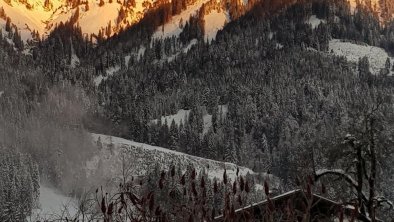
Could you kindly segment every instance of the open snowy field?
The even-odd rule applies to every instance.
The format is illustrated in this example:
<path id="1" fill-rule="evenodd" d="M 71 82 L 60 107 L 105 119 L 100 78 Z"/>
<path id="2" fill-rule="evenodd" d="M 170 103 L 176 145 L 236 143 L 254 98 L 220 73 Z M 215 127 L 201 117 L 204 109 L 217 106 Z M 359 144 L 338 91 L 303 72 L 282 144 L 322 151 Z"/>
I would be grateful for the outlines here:
<path id="1" fill-rule="evenodd" d="M 99 153 L 92 160 L 87 163 L 87 171 L 90 176 L 94 176 L 98 172 L 119 179 L 122 177 L 121 172 L 123 159 L 127 163 L 126 167 L 130 169 L 130 176 L 141 176 L 146 174 L 150 170 L 154 168 L 155 164 L 159 164 L 161 170 L 168 170 L 170 166 L 174 164 L 182 169 L 185 169 L 189 166 L 194 167 L 198 172 L 204 169 L 210 178 L 216 178 L 221 179 L 225 169 L 229 178 L 233 181 L 236 176 L 237 167 L 240 175 L 255 174 L 250 168 L 240 167 L 232 163 L 222 162 L 198 157 L 160 147 L 144 144 L 116 137 L 98 134 L 92 134 L 93 139 L 97 144 L 99 140 L 102 147 Z"/>
<path id="2" fill-rule="evenodd" d="M 394 58 L 390 57 L 384 49 L 377 47 L 366 45 L 360 45 L 348 42 L 343 41 L 338 39 L 332 39 L 329 44 L 329 52 L 330 52 L 338 56 L 342 56 L 346 58 L 349 62 L 358 63 L 359 59 L 366 57 L 368 58 L 370 65 L 370 69 L 371 73 L 375 74 L 379 74 L 381 69 L 385 68 L 385 63 L 386 65 L 387 58 L 390 58 L 392 65 L 394 62 Z M 393 71 L 391 71 L 391 75 L 394 75 Z"/>
<path id="3" fill-rule="evenodd" d="M 30 221 L 41 221 L 46 219 L 55 218 L 63 218 L 67 217 L 70 218 L 74 217 L 77 212 L 76 205 L 77 201 L 74 199 L 66 196 L 62 194 L 55 189 L 42 184 L 40 186 L 40 192 L 39 205 L 37 209 L 34 209 L 32 215 L 27 219 Z"/>

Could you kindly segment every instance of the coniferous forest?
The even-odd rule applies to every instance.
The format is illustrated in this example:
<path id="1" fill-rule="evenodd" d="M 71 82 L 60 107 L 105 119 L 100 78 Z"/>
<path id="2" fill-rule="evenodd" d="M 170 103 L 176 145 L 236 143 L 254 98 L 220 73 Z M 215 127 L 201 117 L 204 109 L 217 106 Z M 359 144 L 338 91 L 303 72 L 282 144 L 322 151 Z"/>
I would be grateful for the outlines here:
<path id="1" fill-rule="evenodd" d="M 250 0 L 245 4 L 238 0 L 206 1 L 200 10 L 178 25 L 183 28 L 177 37 L 153 38 L 154 33 L 199 0 L 160 1 L 155 2 L 138 23 L 127 25 L 109 26 L 97 35 L 87 35 L 78 24 L 78 13 L 65 23 L 58 24 L 46 37 L 35 32 L 33 39 L 24 42 L 18 29 L 0 5 L 0 19 L 5 18 L 5 29 L 0 29 L 0 221 L 216 221 L 221 214 L 226 221 L 394 221 L 394 180 L 394 76 L 394 20 L 389 16 L 394 10 L 392 1 L 380 1 L 387 7 L 378 14 L 371 4 L 358 3 L 355 9 L 347 0 Z M 46 185 L 74 200 L 73 214 L 34 215 L 40 207 L 40 187 Z M 362 57 L 353 62 L 349 57 L 336 55 L 332 46 L 334 39 L 344 45 L 377 48 L 387 53 L 387 59 Z M 206 38 L 206 14 L 224 10 L 230 19 L 211 41 Z M 318 194 L 343 206 L 332 215 L 312 215 L 312 194 Z M 305 206 L 300 210 L 290 204 L 278 208 L 272 201 L 275 196 L 297 189 L 305 193 Z M 239 209 L 267 199 L 268 206 L 259 220 L 245 213 L 242 220 L 236 217 Z M 134 6 L 136 1 L 125 1 L 118 17 L 119 24 L 131 13 L 127 6 Z M 70 7 L 89 6 L 88 1 L 70 1 Z M 375 64 L 377 59 L 385 59 L 384 66 L 377 68 Z M 308 23 L 311 17 L 321 22 L 316 25 Z M 45 0 L 47 8 L 53 4 Z"/>

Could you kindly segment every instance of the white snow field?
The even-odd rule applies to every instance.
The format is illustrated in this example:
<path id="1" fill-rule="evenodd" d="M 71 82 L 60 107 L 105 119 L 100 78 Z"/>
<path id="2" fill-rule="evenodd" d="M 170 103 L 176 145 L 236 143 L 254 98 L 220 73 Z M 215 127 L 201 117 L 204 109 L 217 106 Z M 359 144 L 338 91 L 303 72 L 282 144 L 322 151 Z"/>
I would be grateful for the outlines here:
<path id="1" fill-rule="evenodd" d="M 104 5 L 100 6 L 98 0 L 87 0 L 89 8 L 87 11 L 84 4 L 74 8 L 70 7 L 64 0 L 51 0 L 52 7 L 48 8 L 44 7 L 44 0 L 29 1 L 26 3 L 22 3 L 18 0 L 11 0 L 9 5 L 4 1 L 0 1 L 0 6 L 4 9 L 6 16 L 11 17 L 11 23 L 17 26 L 24 41 L 32 38 L 31 33 L 34 30 L 44 37 L 59 24 L 69 21 L 76 13 L 79 9 L 78 23 L 81 28 L 83 33 L 92 34 L 98 34 L 100 30 L 104 30 L 110 22 L 112 26 L 112 34 L 117 32 L 121 28 L 127 27 L 141 20 L 149 9 L 157 0 L 135 0 L 135 6 L 130 9 L 124 19 L 118 23 L 118 17 L 122 4 L 115 1 L 109 4 L 109 0 L 104 0 Z M 164 27 L 159 27 L 152 37 L 157 38 L 164 38 L 174 36 L 178 36 L 182 30 L 180 23 L 184 24 L 189 19 L 191 15 L 195 15 L 204 3 L 210 0 L 199 0 L 194 4 L 189 6 L 178 15 L 174 16 L 169 23 L 165 24 Z M 224 11 L 219 12 L 215 10 L 205 16 L 205 39 L 210 41 L 214 39 L 218 30 L 222 29 L 229 20 L 228 12 Z M 312 16 L 308 22 L 315 28 L 321 21 Z M 376 8 L 377 12 L 380 12 L 379 0 L 372 0 L 372 6 Z M 348 0 L 353 10 L 356 8 L 356 0 Z M 242 4 L 247 4 L 248 0 L 244 0 Z"/>
<path id="2" fill-rule="evenodd" d="M 118 184 L 122 177 L 122 170 L 125 169 L 129 180 L 131 176 L 137 177 L 143 176 L 150 170 L 154 169 L 155 164 L 159 164 L 160 170 L 164 170 L 168 171 L 171 165 L 174 165 L 185 171 L 188 166 L 193 167 L 198 172 L 205 170 L 209 178 L 223 180 L 224 168 L 231 183 L 236 177 L 237 168 L 239 171 L 239 175 L 257 175 L 251 169 L 244 167 L 237 166 L 236 164 L 212 160 L 198 157 L 160 147 L 149 145 L 111 136 L 99 134 L 91 134 L 94 143 L 102 147 L 93 158 L 86 163 L 86 170 L 88 178 L 92 179 L 93 183 L 97 181 L 97 175 L 104 176 L 99 179 L 105 179 L 102 185 L 110 186 L 111 182 L 114 184 Z M 60 193 L 54 188 L 41 184 L 40 191 L 39 205 L 38 209 L 33 210 L 33 214 L 27 220 L 32 222 L 35 221 L 51 220 L 51 218 L 72 218 L 76 216 L 78 211 L 77 206 L 78 200 L 66 196 Z M 280 183 L 279 179 L 272 175 L 260 174 L 263 179 L 269 183 L 272 189 L 277 189 Z M 254 184 L 256 190 L 263 190 L 262 184 Z M 123 164 L 126 168 L 121 168 Z"/>
<path id="3" fill-rule="evenodd" d="M 96 172 L 100 171 L 104 175 L 111 175 L 112 179 L 121 178 L 123 157 L 124 159 L 131 166 L 127 166 L 130 170 L 130 175 L 135 176 L 142 176 L 154 168 L 155 164 L 159 164 L 161 170 L 168 170 L 171 165 L 175 165 L 186 170 L 186 166 L 192 166 L 199 172 L 204 169 L 210 178 L 215 178 L 222 179 L 225 168 L 229 179 L 233 180 L 236 176 L 237 167 L 240 175 L 255 174 L 250 168 L 240 167 L 232 163 L 222 162 L 198 157 L 160 147 L 149 145 L 111 136 L 98 134 L 92 134 L 93 141 L 101 141 L 102 145 L 102 150 L 87 163 L 87 170 L 88 176 L 94 176 Z"/>
<path id="4" fill-rule="evenodd" d="M 219 12 L 215 10 L 214 10 L 204 17 L 205 24 L 204 22 L 205 35 L 205 39 L 209 42 L 215 39 L 216 37 L 217 32 L 222 29 L 225 25 L 227 23 L 231 20 L 227 12 L 222 12 L 224 11 Z"/>
<path id="5" fill-rule="evenodd" d="M 316 15 L 312 15 L 307 21 L 307 24 L 310 24 L 312 27 L 312 29 L 316 29 L 322 22 L 323 24 L 327 22 L 326 21 L 322 19 L 317 18 L 317 16 Z"/>
<path id="6" fill-rule="evenodd" d="M 76 205 L 77 201 L 74 199 L 66 196 L 60 193 L 55 189 L 47 186 L 41 183 L 40 188 L 40 192 L 39 205 L 38 209 L 34 209 L 31 216 L 27 219 L 30 221 L 36 221 L 49 220 L 52 218 L 64 218 L 66 217 L 71 218 L 75 216 L 77 212 Z"/>
<path id="7" fill-rule="evenodd" d="M 153 2 L 149 0 L 136 0 L 136 5 L 132 9 L 119 24 L 117 24 L 118 15 L 122 6 L 121 2 L 113 1 L 109 4 L 109 0 L 104 0 L 104 5 L 100 6 L 98 0 L 87 0 L 89 8 L 86 12 L 85 4 L 82 4 L 78 7 L 73 8 L 66 3 L 66 1 L 58 0 L 51 0 L 52 7 L 47 10 L 44 6 L 44 0 L 34 1 L 30 3 L 31 7 L 29 10 L 25 3 L 21 3 L 17 0 L 11 0 L 11 4 L 8 4 L 4 1 L 0 1 L 0 7 L 3 7 L 6 15 L 11 18 L 11 23 L 17 26 L 22 35 L 22 39 L 26 41 L 26 40 L 31 38 L 31 31 L 36 30 L 40 35 L 45 36 L 58 25 L 68 21 L 75 15 L 77 10 L 79 10 L 78 24 L 81 28 L 83 33 L 94 34 L 98 34 L 100 30 L 106 28 L 110 22 L 111 23 L 113 33 L 117 31 L 114 25 L 118 25 L 117 28 L 124 27 L 128 24 L 134 24 L 140 20 Z"/>
<path id="8" fill-rule="evenodd" d="M 384 49 L 377 47 L 366 45 L 360 45 L 348 42 L 343 41 L 338 39 L 332 39 L 329 43 L 329 52 L 333 53 L 334 55 L 346 57 L 349 62 L 358 63 L 359 59 L 366 57 L 368 58 L 370 65 L 370 69 L 371 73 L 376 74 L 376 75 L 380 73 L 380 70 L 384 68 L 388 57 L 393 65 L 394 61 L 394 58 L 389 56 L 387 52 Z M 391 70 L 390 76 L 394 74 Z"/>

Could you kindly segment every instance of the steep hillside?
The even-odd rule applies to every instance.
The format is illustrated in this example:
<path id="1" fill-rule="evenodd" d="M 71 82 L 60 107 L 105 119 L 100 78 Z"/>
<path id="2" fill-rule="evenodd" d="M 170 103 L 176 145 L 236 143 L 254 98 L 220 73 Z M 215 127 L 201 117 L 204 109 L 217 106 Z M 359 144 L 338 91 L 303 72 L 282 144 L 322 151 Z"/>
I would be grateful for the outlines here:
<path id="1" fill-rule="evenodd" d="M 10 18 L 11 23 L 16 26 L 21 33 L 24 40 L 30 39 L 33 31 L 44 37 L 50 33 L 58 24 L 70 21 L 79 25 L 84 33 L 98 35 L 100 34 L 106 37 L 111 36 L 122 28 L 126 28 L 137 22 L 143 17 L 144 13 L 152 7 L 153 2 L 140 0 L 134 1 L 102 1 L 91 0 L 85 1 L 67 1 L 59 0 L 25 1 L 11 0 L 9 1 L 1 1 L 0 6 L 4 11 L 3 20 Z"/>
<path id="2" fill-rule="evenodd" d="M 11 24 L 20 32 L 24 41 L 36 38 L 39 36 L 44 38 L 56 27 L 61 23 L 70 22 L 81 27 L 83 33 L 98 38 L 107 38 L 137 23 L 149 12 L 155 9 L 161 9 L 155 16 L 159 23 L 165 24 L 159 27 L 153 37 L 158 38 L 177 36 L 181 33 L 185 25 L 191 16 L 198 16 L 205 24 L 204 26 L 206 38 L 210 40 L 214 38 L 217 31 L 221 29 L 227 22 L 237 18 L 253 5 L 254 1 L 245 2 L 236 0 L 230 2 L 222 0 L 190 0 L 186 1 L 148 0 L 129 0 L 125 1 L 115 0 L 99 0 L 76 1 L 54 0 L 27 1 L 19 0 L 5 0 L 0 2 L 0 18 L 4 23 L 8 18 Z"/>
<path id="3" fill-rule="evenodd" d="M 99 151 L 91 160 L 87 162 L 87 176 L 93 178 L 99 174 L 104 179 L 118 180 L 122 178 L 122 169 L 128 170 L 127 177 L 136 176 L 144 176 L 157 165 L 160 167 L 160 170 L 169 170 L 170 165 L 174 165 L 184 170 L 188 167 L 194 167 L 198 173 L 204 169 L 208 174 L 211 179 L 217 178 L 221 181 L 225 169 L 228 176 L 233 181 L 236 177 L 237 171 L 239 168 L 239 175 L 258 175 L 249 168 L 238 166 L 232 163 L 223 162 L 202 158 L 171 150 L 160 147 L 150 145 L 136 142 L 116 137 L 98 134 L 92 134 L 93 140 L 97 145 Z M 270 175 L 264 177 L 270 179 L 275 188 L 279 185 L 279 181 Z"/>

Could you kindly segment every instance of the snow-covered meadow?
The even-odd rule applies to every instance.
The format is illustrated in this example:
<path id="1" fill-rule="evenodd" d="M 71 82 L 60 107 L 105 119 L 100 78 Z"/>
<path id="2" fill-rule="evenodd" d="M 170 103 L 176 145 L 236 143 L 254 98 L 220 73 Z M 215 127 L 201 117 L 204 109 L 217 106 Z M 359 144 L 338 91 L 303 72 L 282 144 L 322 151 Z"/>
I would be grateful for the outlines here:
<path id="1" fill-rule="evenodd" d="M 383 49 L 378 47 L 366 45 L 367 44 L 361 45 L 336 39 L 332 39 L 329 43 L 329 52 L 337 56 L 342 56 L 346 58 L 350 62 L 357 64 L 360 59 L 364 57 L 368 58 L 370 65 L 370 69 L 371 73 L 376 75 L 380 73 L 381 69 L 385 68 L 386 62 L 388 57 L 393 65 L 394 61 L 394 58 L 389 56 L 389 54 Z M 389 74 L 393 75 L 394 73 L 391 69 Z"/>
<path id="2" fill-rule="evenodd" d="M 189 166 L 195 168 L 198 172 L 204 169 L 211 179 L 217 178 L 220 179 L 223 177 L 224 170 L 226 170 L 228 177 L 233 180 L 236 176 L 237 169 L 239 168 L 239 175 L 255 174 L 251 169 L 244 167 L 240 167 L 232 163 L 222 162 L 194 156 L 160 147 L 149 145 L 111 136 L 98 134 L 92 134 L 93 139 L 101 148 L 97 155 L 92 158 L 87 164 L 87 170 L 88 176 L 94 176 L 99 170 L 102 175 L 106 175 L 112 177 L 109 179 L 120 179 L 122 176 L 122 167 L 126 167 L 130 169 L 129 176 L 142 176 L 149 172 L 158 163 L 162 171 L 163 170 L 168 170 L 171 165 L 179 166 L 182 170 Z M 126 166 L 122 165 L 126 162 Z"/>
<path id="3" fill-rule="evenodd" d="M 52 218 L 66 218 L 64 217 L 72 218 L 76 215 L 77 211 L 77 200 L 67 196 L 61 193 L 54 188 L 49 187 L 44 184 L 40 184 L 40 193 L 39 204 L 37 208 L 33 210 L 32 215 L 27 218 L 30 222 L 37 221 L 49 220 Z"/>

